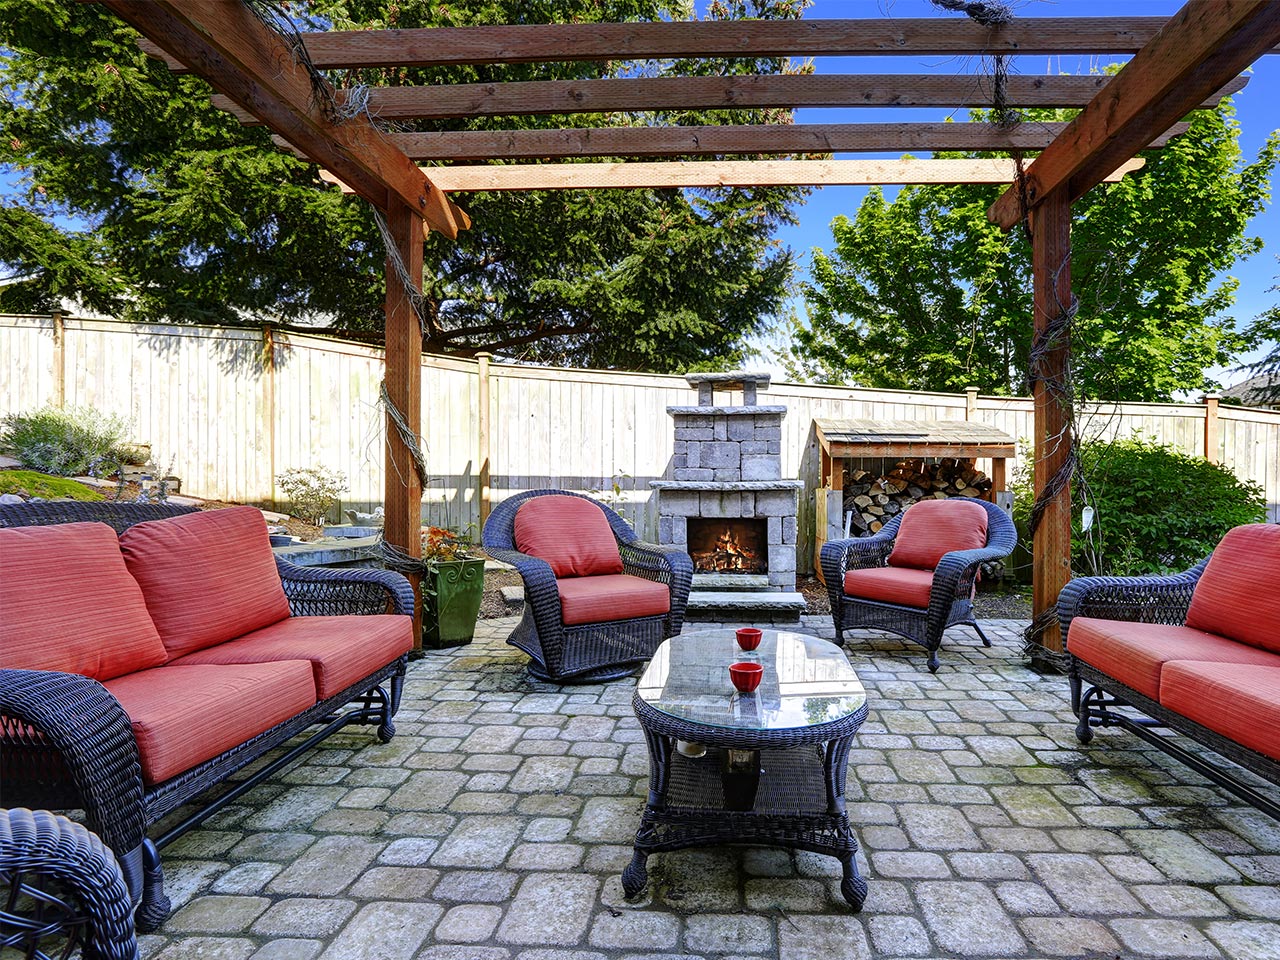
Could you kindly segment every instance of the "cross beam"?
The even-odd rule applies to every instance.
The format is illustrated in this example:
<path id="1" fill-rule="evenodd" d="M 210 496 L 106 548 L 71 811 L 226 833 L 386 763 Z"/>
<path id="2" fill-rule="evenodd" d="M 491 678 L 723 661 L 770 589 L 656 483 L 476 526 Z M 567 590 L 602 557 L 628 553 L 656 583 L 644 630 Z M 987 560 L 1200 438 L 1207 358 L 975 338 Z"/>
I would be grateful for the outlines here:
<path id="1" fill-rule="evenodd" d="M 1065 188 L 1070 201 L 1083 195 L 1120 161 L 1137 153 L 1171 123 L 1181 118 L 1209 94 L 1280 42 L 1280 3 L 1273 0 L 1190 0 L 1071 123 L 1067 130 L 1031 164 L 1026 173 L 1025 192 L 1014 185 L 990 207 L 988 218 L 1008 230 L 1022 218 L 1022 192 L 1032 207 L 1058 188 Z"/>
<path id="2" fill-rule="evenodd" d="M 338 124 L 325 115 L 305 70 L 299 66 L 285 41 L 265 26 L 240 0 L 102 0 L 103 4 L 236 103 L 324 167 L 339 172 L 355 192 L 380 209 L 386 209 L 389 193 L 423 218 L 433 228 L 455 239 L 460 226 L 451 203 L 402 152 L 390 145 L 365 117 L 355 117 Z"/>

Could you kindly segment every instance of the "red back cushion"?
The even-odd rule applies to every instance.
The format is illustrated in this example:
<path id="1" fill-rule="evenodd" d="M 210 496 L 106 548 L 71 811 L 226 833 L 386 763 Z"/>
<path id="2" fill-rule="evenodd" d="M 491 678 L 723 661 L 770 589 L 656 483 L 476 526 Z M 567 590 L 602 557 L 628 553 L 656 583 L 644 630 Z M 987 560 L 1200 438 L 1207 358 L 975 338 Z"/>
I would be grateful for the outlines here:
<path id="1" fill-rule="evenodd" d="M 515 543 L 518 550 L 546 561 L 557 577 L 585 576 L 623 573 L 623 567 L 616 540 L 606 517 L 598 506 L 586 499 L 564 495 L 546 495 L 529 499 L 518 508 L 514 526 Z"/>
<path id="2" fill-rule="evenodd" d="M 166 651 L 148 612 L 140 587 L 126 568 L 114 530 L 104 523 L 72 523 L 56 525 L 0 529 L 0 668 L 58 671 L 79 674 L 102 681 L 165 663 Z"/>
<path id="3" fill-rule="evenodd" d="M 956 500 L 923 500 L 910 506 L 903 516 L 888 563 L 893 566 L 933 570 L 944 554 L 955 551 L 981 548 L 987 545 L 987 514 L 983 507 L 975 503 Z"/>
<path id="4" fill-rule="evenodd" d="M 1216 548 L 1194 591 L 1186 622 L 1187 626 L 1224 636 L 1260 648 L 1280 653 L 1280 524 L 1252 524 L 1231 529 Z"/>
<path id="5" fill-rule="evenodd" d="M 136 524 L 120 535 L 120 546 L 129 570 L 140 585 L 153 620 L 171 659 L 226 641 L 288 618 L 289 609 L 272 552 L 264 517 L 258 509 L 246 506 L 202 512 Z"/>

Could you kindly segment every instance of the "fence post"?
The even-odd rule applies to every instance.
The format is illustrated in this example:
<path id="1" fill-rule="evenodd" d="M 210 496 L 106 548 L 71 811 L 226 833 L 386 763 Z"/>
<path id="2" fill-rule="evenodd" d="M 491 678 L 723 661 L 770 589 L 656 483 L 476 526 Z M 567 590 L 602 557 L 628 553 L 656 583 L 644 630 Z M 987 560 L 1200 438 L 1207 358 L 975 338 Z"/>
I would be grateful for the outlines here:
<path id="1" fill-rule="evenodd" d="M 966 400 L 965 415 L 965 421 L 972 421 L 976 419 L 979 388 L 975 386 L 965 387 Z"/>
<path id="2" fill-rule="evenodd" d="M 51 313 L 54 350 L 53 363 L 54 385 L 54 398 L 57 407 L 61 408 L 65 406 L 66 397 L 65 380 L 65 317 L 62 311 L 56 309 Z"/>
<path id="3" fill-rule="evenodd" d="M 1212 393 L 1204 396 L 1201 401 L 1205 408 L 1204 437 L 1204 458 L 1210 463 L 1215 464 L 1219 463 L 1219 406 L 1220 394 Z"/>
<path id="4" fill-rule="evenodd" d="M 491 510 L 490 495 L 490 383 L 489 362 L 492 355 L 486 352 L 477 353 L 478 369 L 478 398 L 477 461 L 479 465 L 479 524 L 482 530 Z"/>
<path id="5" fill-rule="evenodd" d="M 276 371 L 274 333 L 270 325 L 264 325 L 262 362 L 264 369 L 264 414 L 266 422 L 267 442 L 267 458 L 269 474 L 268 485 L 270 502 L 275 505 L 277 501 L 276 493 L 276 408 L 275 387 Z"/>

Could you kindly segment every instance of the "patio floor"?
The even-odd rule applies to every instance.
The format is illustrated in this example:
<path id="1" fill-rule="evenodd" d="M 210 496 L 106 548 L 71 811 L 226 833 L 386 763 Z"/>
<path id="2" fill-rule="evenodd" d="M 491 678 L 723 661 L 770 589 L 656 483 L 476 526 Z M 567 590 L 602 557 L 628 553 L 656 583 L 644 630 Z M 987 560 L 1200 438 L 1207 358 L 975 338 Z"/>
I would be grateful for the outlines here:
<path id="1" fill-rule="evenodd" d="M 995 646 L 985 650 L 965 627 L 951 630 L 939 674 L 929 675 L 922 652 L 878 633 L 854 633 L 848 653 L 871 695 L 871 711 L 852 752 L 847 794 L 871 892 L 862 914 L 851 914 L 839 893 L 839 868 L 832 858 L 768 849 L 685 851 L 650 858 L 650 894 L 636 905 L 624 902 L 619 881 L 647 789 L 648 756 L 629 704 L 632 682 L 572 689 L 534 683 L 524 676 L 524 656 L 503 642 L 514 620 L 483 621 L 475 643 L 412 663 L 395 741 L 380 746 L 363 729 L 337 737 L 164 851 L 173 914 L 160 933 L 142 937 L 143 957 L 215 960 L 376 960 L 583 960 L 723 957 L 840 960 L 873 957 L 1217 957 L 1280 960 L 1280 826 L 1124 732 L 1101 731 L 1087 752 L 1075 741 L 1065 679 L 1031 673 L 1018 658 L 1020 621 L 985 621 Z M 830 638 L 830 618 L 809 617 L 803 631 Z"/>

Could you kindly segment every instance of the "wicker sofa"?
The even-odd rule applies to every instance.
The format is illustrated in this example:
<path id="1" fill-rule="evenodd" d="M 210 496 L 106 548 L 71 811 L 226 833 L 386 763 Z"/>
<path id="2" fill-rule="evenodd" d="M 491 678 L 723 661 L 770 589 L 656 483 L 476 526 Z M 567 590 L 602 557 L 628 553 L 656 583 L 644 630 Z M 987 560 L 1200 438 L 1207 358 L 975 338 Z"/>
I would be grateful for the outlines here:
<path id="1" fill-rule="evenodd" d="M 1077 738 L 1089 744 L 1096 728 L 1119 725 L 1279 820 L 1280 804 L 1256 790 L 1230 768 L 1180 745 L 1177 738 L 1155 733 L 1152 728 L 1166 725 L 1269 781 L 1280 784 L 1280 524 L 1254 524 L 1230 530 L 1210 558 L 1180 575 L 1121 578 L 1096 577 L 1072 580 L 1059 597 L 1058 612 L 1067 653 L 1073 709 L 1078 717 Z"/>
<path id="2" fill-rule="evenodd" d="M 383 742 L 391 739 L 412 637 L 413 594 L 405 578 L 382 570 L 308 570 L 274 558 L 261 512 L 248 507 L 202 512 L 162 505 L 50 503 L 0 507 L 0 741 L 0 806 L 85 810 L 87 823 L 115 853 L 126 877 L 139 929 L 153 929 L 169 914 L 158 850 L 349 723 L 372 724 Z M 310 735 L 210 800 L 199 795 L 306 730 Z M 194 799 L 198 806 L 153 841 L 146 829 Z"/>

